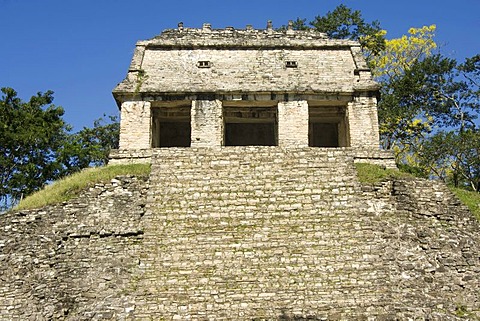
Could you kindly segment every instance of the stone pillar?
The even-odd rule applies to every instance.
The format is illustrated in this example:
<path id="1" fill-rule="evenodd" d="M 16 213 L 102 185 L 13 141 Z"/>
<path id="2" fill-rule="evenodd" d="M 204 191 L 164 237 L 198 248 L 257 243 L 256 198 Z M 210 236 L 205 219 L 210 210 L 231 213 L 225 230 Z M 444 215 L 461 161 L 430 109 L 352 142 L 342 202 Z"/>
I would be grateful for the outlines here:
<path id="1" fill-rule="evenodd" d="M 121 110 L 120 135 L 119 149 L 146 149 L 151 147 L 151 106 L 150 102 L 140 101 L 134 101 L 132 102 L 126 102 L 122 103 Z"/>
<path id="2" fill-rule="evenodd" d="M 348 104 L 347 111 L 347 118 L 350 137 L 350 146 L 353 147 L 379 148 L 379 130 L 377 108 L 377 101 L 375 97 L 370 97 L 363 95 L 364 96 L 355 97 L 353 101 Z"/>
<path id="3" fill-rule="evenodd" d="M 222 102 L 218 100 L 192 100 L 191 119 L 191 147 L 219 147 L 223 145 L 223 117 Z"/>
<path id="4" fill-rule="evenodd" d="M 307 101 L 278 102 L 278 145 L 282 147 L 304 147 L 308 146 L 309 116 L 308 105 Z"/>

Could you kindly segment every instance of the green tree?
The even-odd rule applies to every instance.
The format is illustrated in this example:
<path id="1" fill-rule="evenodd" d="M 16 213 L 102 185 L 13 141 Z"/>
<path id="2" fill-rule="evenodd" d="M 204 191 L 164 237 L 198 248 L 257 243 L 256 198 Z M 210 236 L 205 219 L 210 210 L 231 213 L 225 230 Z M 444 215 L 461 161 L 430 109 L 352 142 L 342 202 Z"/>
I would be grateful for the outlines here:
<path id="1" fill-rule="evenodd" d="M 480 130 L 472 128 L 459 132 L 453 130 L 449 131 L 441 131 L 436 133 L 423 143 L 423 152 L 419 160 L 422 167 L 430 170 L 429 174 L 439 178 L 453 186 L 480 192 Z"/>
<path id="2" fill-rule="evenodd" d="M 62 148 L 59 154 L 59 159 L 64 166 L 64 176 L 78 171 L 84 168 L 92 166 L 100 166 L 108 164 L 108 157 L 111 149 L 117 149 L 119 145 L 119 124 L 117 116 L 105 116 L 95 120 L 92 128 L 85 127 L 78 132 L 71 135 L 66 139 Z"/>
<path id="3" fill-rule="evenodd" d="M 0 201 L 3 208 L 8 207 L 26 195 L 41 188 L 47 182 L 58 178 L 62 172 L 62 166 L 57 159 L 58 153 L 70 128 L 62 119 L 64 113 L 63 109 L 52 104 L 53 100 L 53 92 L 49 91 L 32 96 L 28 102 L 24 102 L 17 97 L 17 93 L 12 88 L 1 88 L 2 96 L 0 100 Z"/>
<path id="4" fill-rule="evenodd" d="M 363 47 L 367 49 L 375 55 L 381 52 L 385 47 L 385 32 L 382 31 L 379 21 L 376 20 L 370 23 L 365 22 L 360 11 L 358 10 L 353 10 L 342 4 L 330 11 L 324 16 L 317 16 L 309 24 L 318 31 L 326 33 L 330 38 L 339 39 L 350 39 L 359 41 Z"/>
<path id="5" fill-rule="evenodd" d="M 396 39 L 386 40 L 384 50 L 369 61 L 375 78 L 381 85 L 381 98 L 378 107 L 381 141 L 382 145 L 385 149 L 393 149 L 400 158 L 408 151 L 410 147 L 432 130 L 432 117 L 422 109 L 422 102 L 415 98 L 422 86 L 423 74 L 422 66 L 417 65 L 424 59 L 430 56 L 436 45 L 434 38 L 435 25 L 418 28 L 409 28 L 408 34 Z M 411 71 L 413 65 L 417 66 L 415 70 Z"/>
<path id="6" fill-rule="evenodd" d="M 359 41 L 362 46 L 367 52 L 367 58 L 371 55 L 376 55 L 382 51 L 385 47 L 385 32 L 381 29 L 379 21 L 376 20 L 370 23 L 366 23 L 359 10 L 353 10 L 342 4 L 331 11 L 327 12 L 324 16 L 316 16 L 312 22 L 306 23 L 307 19 L 301 18 L 291 21 L 291 25 L 294 30 L 301 30 L 314 29 L 320 32 L 326 33 L 328 37 L 336 39 L 349 39 Z M 285 25 L 279 29 L 287 29 Z"/>
<path id="7" fill-rule="evenodd" d="M 64 110 L 60 107 L 53 105 L 53 92 L 39 93 L 27 102 L 22 101 L 14 90 L 10 88 L 1 88 L 3 94 L 0 100 L 0 178 L 1 182 L 0 193 L 0 211 L 9 208 L 25 196 L 40 189 L 47 183 L 90 166 L 96 166 L 105 165 L 108 161 L 108 155 L 111 148 L 118 148 L 119 126 L 117 117 L 110 115 L 106 121 L 103 117 L 94 122 L 93 128 L 84 128 L 76 133 L 70 133 L 71 127 L 63 119 Z"/>
<path id="8" fill-rule="evenodd" d="M 428 177 L 437 177 L 458 187 L 468 188 L 478 191 L 479 152 L 479 131 L 478 118 L 480 111 L 478 80 L 478 56 L 467 59 L 465 63 L 458 65 L 455 60 L 436 54 L 414 62 L 404 71 L 403 75 L 389 78 L 388 91 L 380 105 L 379 112 L 381 123 L 382 140 L 384 147 L 393 149 L 397 157 L 397 161 L 401 167 L 421 176 Z"/>
<path id="9" fill-rule="evenodd" d="M 417 64 L 412 68 L 412 72 L 416 72 L 419 77 L 415 99 L 423 104 L 422 109 L 433 117 L 435 126 L 438 130 L 432 135 L 425 138 L 420 145 L 416 146 L 417 162 L 424 168 L 427 175 L 437 177 L 458 187 L 468 188 L 479 192 L 479 183 L 480 159 L 479 155 L 480 143 L 480 136 L 478 118 L 480 114 L 479 75 L 480 67 L 478 55 L 467 59 L 463 64 L 457 65 L 456 61 L 448 58 L 444 58 L 439 55 L 434 55 Z"/>

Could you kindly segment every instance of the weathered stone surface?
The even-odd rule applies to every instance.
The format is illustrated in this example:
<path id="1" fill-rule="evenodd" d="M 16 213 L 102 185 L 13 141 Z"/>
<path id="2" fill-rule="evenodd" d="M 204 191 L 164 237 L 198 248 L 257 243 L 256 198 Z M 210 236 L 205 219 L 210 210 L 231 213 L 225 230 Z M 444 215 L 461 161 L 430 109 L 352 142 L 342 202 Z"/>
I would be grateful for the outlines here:
<path id="1" fill-rule="evenodd" d="M 151 106 L 150 102 L 140 101 L 134 101 L 132 102 L 123 102 L 121 110 L 120 139 L 120 149 L 131 149 L 133 146 L 137 149 L 146 149 L 151 147 Z"/>
<path id="2" fill-rule="evenodd" d="M 480 317 L 480 256 L 480 226 L 474 218 L 441 183 L 421 180 L 402 180 L 363 187 L 357 182 L 354 165 L 354 149 L 256 147 L 226 147 L 222 148 L 169 148 L 153 150 L 152 173 L 149 180 L 125 177 L 97 185 L 69 203 L 37 210 L 10 213 L 0 216 L 0 320 L 95 320 L 230 319 L 299 320 L 306 319 L 329 320 L 442 320 L 473 319 Z"/>
<path id="3" fill-rule="evenodd" d="M 143 149 L 151 147 L 212 147 L 229 146 L 224 129 L 230 128 L 225 123 L 226 108 L 272 108 L 275 117 L 269 122 L 276 127 L 268 129 L 269 135 L 257 130 L 255 134 L 263 137 L 255 143 L 249 144 L 238 143 L 230 145 L 266 145 L 303 147 L 308 146 L 331 147 L 358 147 L 379 148 L 378 123 L 376 106 L 379 87 L 373 80 L 362 53 L 358 42 L 326 38 L 325 34 L 314 31 L 297 31 L 292 29 L 283 31 L 246 29 L 236 30 L 229 28 L 218 30 L 208 27 L 197 29 L 180 27 L 176 30 L 166 30 L 153 39 L 138 42 L 126 77 L 112 92 L 121 111 L 120 149 Z M 266 123 L 244 113 L 244 118 L 236 121 L 251 124 Z M 168 132 L 161 133 L 160 128 L 169 128 Z M 170 142 L 160 146 L 158 142 L 163 140 Z M 183 138 L 168 140 L 171 136 Z M 275 137 L 264 139 L 268 135 Z"/>
<path id="4" fill-rule="evenodd" d="M 145 212 L 146 193 L 148 188 L 146 178 L 120 177 L 105 184 L 98 184 L 87 190 L 78 198 L 67 203 L 42 209 L 9 213 L 0 216 L 0 320 L 92 320 L 109 319 L 125 311 L 129 306 L 124 299 L 130 282 L 132 270 L 138 265 L 138 252 L 141 248 L 143 232 L 139 223 Z"/>
<path id="5" fill-rule="evenodd" d="M 309 143 L 308 141 L 309 125 L 308 105 L 307 101 L 293 101 L 291 102 L 280 102 L 278 105 L 278 145 L 282 147 L 307 147 Z"/>
<path id="6" fill-rule="evenodd" d="M 349 123 L 349 128 L 350 146 L 358 148 L 379 148 L 379 134 L 377 108 L 377 101 L 375 97 L 367 97 L 361 96 L 355 98 L 352 102 L 348 104 L 348 114 L 347 118 Z"/>
<path id="7" fill-rule="evenodd" d="M 363 90 L 374 91 L 378 90 L 378 85 L 373 82 L 357 42 L 345 40 L 329 39 L 324 34 L 313 31 L 293 31 L 289 33 L 285 31 L 257 30 L 230 30 L 226 29 L 212 30 L 186 28 L 182 30 L 166 30 L 153 39 L 138 42 L 127 77 L 114 90 L 114 95 L 119 99 L 123 94 L 136 92 L 149 93 L 218 93 L 235 92 L 239 93 L 254 92 L 321 92 L 352 93 L 355 86 L 364 86 Z M 198 68 L 198 61 L 207 61 L 211 63 L 209 68 Z M 139 72 L 144 72 L 148 77 L 138 86 Z M 297 61 L 297 68 L 286 68 L 286 61 Z M 360 78 L 360 71 L 369 76 Z M 358 75 L 354 75 L 353 70 L 359 70 Z"/>
<path id="8" fill-rule="evenodd" d="M 191 147 L 219 147 L 223 145 L 223 124 L 224 126 L 222 105 L 221 101 L 216 100 L 210 101 L 201 100 L 192 102 L 191 139 Z"/>

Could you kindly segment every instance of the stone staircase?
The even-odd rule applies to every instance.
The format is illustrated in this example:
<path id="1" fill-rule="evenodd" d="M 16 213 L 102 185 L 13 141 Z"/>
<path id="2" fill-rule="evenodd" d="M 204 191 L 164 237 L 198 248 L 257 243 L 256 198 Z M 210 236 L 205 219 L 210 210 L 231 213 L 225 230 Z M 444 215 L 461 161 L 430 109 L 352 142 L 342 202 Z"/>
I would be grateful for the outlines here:
<path id="1" fill-rule="evenodd" d="M 161 149 L 154 151 L 147 209 L 143 222 L 144 236 L 138 271 L 133 286 L 135 290 L 135 317 L 141 319 L 153 315 L 186 319 L 254 319 L 331 318 L 380 313 L 374 309 L 385 304 L 383 294 L 389 279 L 381 265 L 382 242 L 377 240 L 375 231 L 381 222 L 365 210 L 355 172 L 352 153 L 347 149 L 330 149 L 308 148 L 285 150 L 275 147 L 226 147 L 221 149 Z"/>
<path id="2" fill-rule="evenodd" d="M 480 224 L 443 183 L 412 178 L 389 179 L 373 184 L 360 185 L 356 178 L 352 155 L 359 156 L 349 149 L 282 149 L 275 147 L 226 147 L 221 149 L 162 149 L 149 151 L 154 154 L 151 177 L 122 176 L 90 187 L 68 202 L 31 210 L 14 211 L 0 215 L 0 320 L 338 320 L 476 320 L 480 318 Z"/>

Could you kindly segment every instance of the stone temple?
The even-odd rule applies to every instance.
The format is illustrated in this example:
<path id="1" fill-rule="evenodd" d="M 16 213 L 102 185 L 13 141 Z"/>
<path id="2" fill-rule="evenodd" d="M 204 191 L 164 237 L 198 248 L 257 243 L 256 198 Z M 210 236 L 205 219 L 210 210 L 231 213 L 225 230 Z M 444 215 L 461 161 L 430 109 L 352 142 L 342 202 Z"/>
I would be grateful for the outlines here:
<path id="1" fill-rule="evenodd" d="M 227 28 L 213 31 L 207 23 L 203 28 L 167 30 L 153 39 L 139 42 L 126 78 L 113 91 L 121 112 L 120 148 L 110 153 L 110 163 L 148 162 L 149 172 L 142 175 L 126 175 L 90 186 L 69 201 L 29 210 L 13 210 L 0 216 L 0 320 L 128 320 L 427 320 L 480 320 L 480 223 L 443 183 L 398 175 L 373 183 L 360 180 L 361 161 L 396 167 L 392 154 L 379 149 L 377 110 L 378 86 L 372 79 L 357 42 L 327 39 L 323 34 L 311 31 L 273 30 L 269 22 L 265 30 Z"/>
<path id="2" fill-rule="evenodd" d="M 177 29 L 166 30 L 154 39 L 138 42 L 127 76 L 112 92 L 121 111 L 120 151 L 112 154 L 112 161 L 117 162 L 124 158 L 147 158 L 149 148 L 176 147 L 266 146 L 293 147 L 349 147 L 362 149 L 364 158 L 381 158 L 376 104 L 379 94 L 379 85 L 372 80 L 371 74 L 362 54 L 359 43 L 347 40 L 328 39 L 325 34 L 313 31 L 296 31 L 290 26 L 284 31 L 273 30 L 269 21 L 265 30 L 257 30 L 248 25 L 244 31 L 232 28 L 214 29 L 207 23 L 200 29 L 184 28 L 181 22 Z"/>

